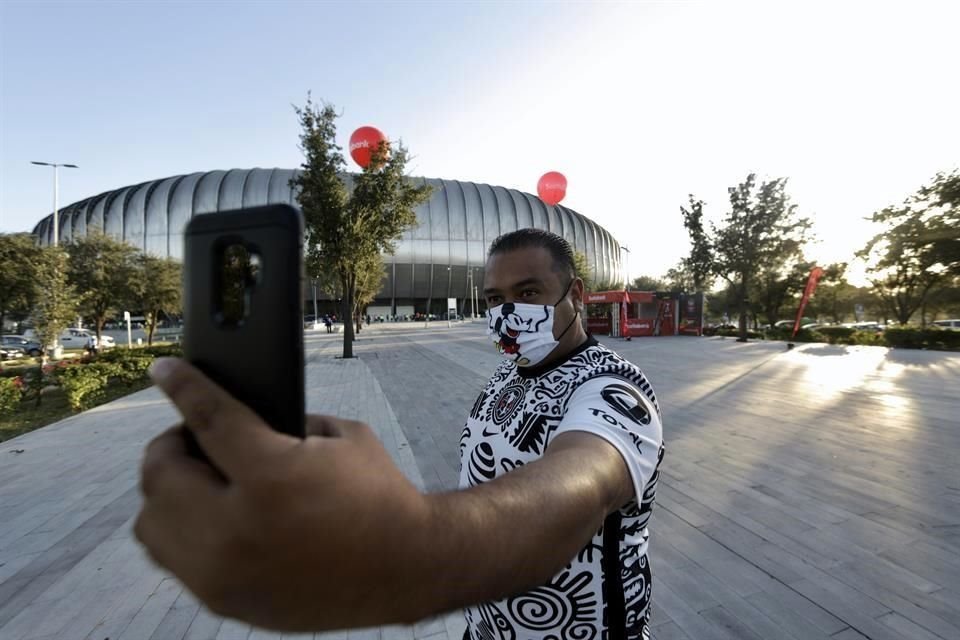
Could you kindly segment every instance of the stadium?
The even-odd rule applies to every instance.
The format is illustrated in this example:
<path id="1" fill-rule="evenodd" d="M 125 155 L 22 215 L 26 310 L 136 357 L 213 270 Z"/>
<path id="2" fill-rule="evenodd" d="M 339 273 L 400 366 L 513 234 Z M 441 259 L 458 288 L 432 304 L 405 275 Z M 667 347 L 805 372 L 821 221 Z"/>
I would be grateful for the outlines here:
<path id="1" fill-rule="evenodd" d="M 624 278 L 619 243 L 609 232 L 585 216 L 563 206 L 549 206 L 536 196 L 499 186 L 443 179 L 411 178 L 433 186 L 431 199 L 416 209 L 419 225 L 403 234 L 394 256 L 385 256 L 386 265 L 382 289 L 368 310 L 368 315 L 413 315 L 417 313 L 443 314 L 447 309 L 447 299 L 456 298 L 458 313 L 470 314 L 473 289 L 482 290 L 484 257 L 491 242 L 500 235 L 521 228 L 541 228 L 561 235 L 586 257 L 594 282 L 621 287 Z M 297 204 L 297 192 L 289 185 L 299 170 L 254 168 L 211 171 L 170 177 L 116 189 L 64 206 L 59 212 L 59 240 L 65 243 L 97 228 L 154 256 L 182 258 L 184 228 L 193 215 L 275 203 Z M 33 231 L 42 245 L 54 242 L 52 213 L 38 223 Z M 322 291 L 318 293 L 323 312 L 335 312 L 331 298 Z M 306 282 L 305 299 L 312 299 L 311 284 Z M 480 312 L 484 307 L 482 296 L 477 295 Z"/>

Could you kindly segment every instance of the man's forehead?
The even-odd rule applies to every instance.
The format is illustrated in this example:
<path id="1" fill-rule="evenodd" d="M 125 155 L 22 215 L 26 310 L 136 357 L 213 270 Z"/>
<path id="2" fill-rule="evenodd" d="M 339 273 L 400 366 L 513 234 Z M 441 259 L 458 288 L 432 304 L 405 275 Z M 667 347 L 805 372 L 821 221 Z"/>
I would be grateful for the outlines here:
<path id="1" fill-rule="evenodd" d="M 529 284 L 534 280 L 545 285 L 553 285 L 560 282 L 560 274 L 555 268 L 554 258 L 548 250 L 540 247 L 528 247 L 494 254 L 488 258 L 484 272 L 485 286 L 497 286 L 506 287 L 513 286 L 518 283 Z"/>
<path id="2" fill-rule="evenodd" d="M 498 252 L 490 256 L 487 261 L 487 266 L 490 267 L 496 265 L 508 264 L 513 265 L 522 264 L 531 268 L 540 268 L 548 270 L 552 270 L 554 265 L 554 258 L 548 249 L 541 247 L 525 247 L 506 251 Z"/>

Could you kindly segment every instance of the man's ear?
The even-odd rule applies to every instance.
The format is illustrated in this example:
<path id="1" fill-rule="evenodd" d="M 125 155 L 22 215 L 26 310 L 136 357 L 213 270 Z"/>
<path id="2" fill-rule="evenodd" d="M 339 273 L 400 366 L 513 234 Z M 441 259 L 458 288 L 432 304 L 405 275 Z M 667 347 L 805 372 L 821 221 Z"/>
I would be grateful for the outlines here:
<path id="1" fill-rule="evenodd" d="M 576 277 L 571 287 L 571 298 L 574 304 L 576 310 L 582 312 L 584 307 L 584 286 L 582 278 Z"/>

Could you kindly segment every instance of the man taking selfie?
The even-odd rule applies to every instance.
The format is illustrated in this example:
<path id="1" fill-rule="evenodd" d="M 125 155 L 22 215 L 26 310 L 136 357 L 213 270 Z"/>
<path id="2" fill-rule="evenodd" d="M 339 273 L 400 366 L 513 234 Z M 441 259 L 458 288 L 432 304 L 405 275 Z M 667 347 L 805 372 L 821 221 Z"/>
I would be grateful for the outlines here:
<path id="1" fill-rule="evenodd" d="M 663 452 L 660 414 L 652 388 L 640 370 L 587 335 L 582 326 L 583 284 L 574 272 L 572 251 L 566 240 L 542 230 L 524 229 L 498 238 L 490 248 L 484 280 L 489 335 L 504 359 L 474 403 L 460 438 L 461 473 L 459 491 L 423 495 L 402 475 L 367 425 L 328 416 L 309 416 L 304 441 L 271 430 L 257 416 L 184 361 L 161 359 L 151 369 L 155 381 L 179 408 L 185 423 L 151 442 L 143 464 L 144 505 L 136 524 L 136 534 L 156 562 L 169 570 L 216 613 L 277 630 L 310 631 L 413 622 L 460 607 L 465 611 L 469 639 L 593 638 L 649 638 L 651 584 L 647 531 Z M 182 429 L 190 429 L 214 466 L 188 455 Z"/>

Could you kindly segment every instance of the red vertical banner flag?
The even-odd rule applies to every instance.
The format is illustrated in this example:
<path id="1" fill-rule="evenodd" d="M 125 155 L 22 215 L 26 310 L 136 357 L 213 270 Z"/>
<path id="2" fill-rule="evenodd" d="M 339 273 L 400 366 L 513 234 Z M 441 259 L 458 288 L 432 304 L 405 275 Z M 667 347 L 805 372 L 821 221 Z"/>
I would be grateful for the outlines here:
<path id="1" fill-rule="evenodd" d="M 801 321 L 805 307 L 816 288 L 820 278 L 823 274 L 823 269 L 819 267 L 814 267 L 811 271 L 799 306 L 793 330 L 791 337 L 795 337 L 799 330 Z"/>
<path id="2" fill-rule="evenodd" d="M 627 322 L 629 298 L 629 293 L 625 289 L 624 294 L 624 298 L 621 306 L 620 321 L 620 328 L 621 337 L 625 338 L 628 337 L 628 322 Z"/>

